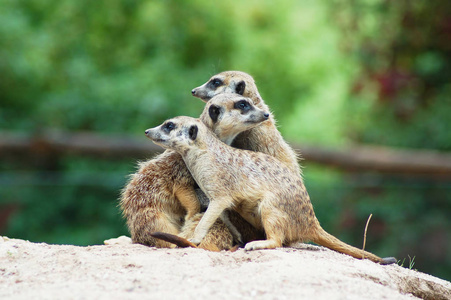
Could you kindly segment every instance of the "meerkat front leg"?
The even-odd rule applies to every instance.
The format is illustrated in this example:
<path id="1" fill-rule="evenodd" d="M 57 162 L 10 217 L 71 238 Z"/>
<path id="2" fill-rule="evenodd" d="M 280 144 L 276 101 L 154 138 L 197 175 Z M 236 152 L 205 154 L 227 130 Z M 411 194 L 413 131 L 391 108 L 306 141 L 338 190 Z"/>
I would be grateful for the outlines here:
<path id="1" fill-rule="evenodd" d="M 221 201 L 221 199 L 215 199 L 215 201 L 211 201 L 206 211 L 202 217 L 196 228 L 194 232 L 194 237 L 190 241 L 197 245 L 201 242 L 211 227 L 214 223 L 221 215 L 225 209 L 229 208 L 229 201 L 225 200 L 226 201 Z"/>
<path id="2" fill-rule="evenodd" d="M 228 212 L 224 211 L 220 216 L 220 218 L 229 230 L 233 237 L 236 242 L 240 244 L 243 244 L 241 234 L 233 223 L 230 221 Z M 196 189 L 195 192 L 200 203 L 201 208 L 204 207 L 208 208 L 210 201 L 203 191 L 200 189 Z"/>

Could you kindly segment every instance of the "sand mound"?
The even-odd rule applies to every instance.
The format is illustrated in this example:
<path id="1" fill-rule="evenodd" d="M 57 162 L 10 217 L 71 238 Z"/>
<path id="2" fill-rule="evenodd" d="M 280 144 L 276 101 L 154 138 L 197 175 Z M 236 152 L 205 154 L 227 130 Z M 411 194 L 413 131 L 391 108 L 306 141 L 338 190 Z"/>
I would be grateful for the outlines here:
<path id="1" fill-rule="evenodd" d="M 107 245 L 82 247 L 69 245 L 50 245 L 0 237 L 0 299 L 126 299 L 142 297 L 161 299 L 253 299 L 413 299 L 421 298 L 432 299 L 451 299 L 451 283 L 431 276 L 395 265 L 382 266 L 367 260 L 359 260 L 316 246 L 301 244 L 293 248 L 285 248 L 248 252 L 243 251 L 215 253 L 193 248 L 175 249 L 158 249 L 129 243 L 128 238 L 110 240 Z"/>

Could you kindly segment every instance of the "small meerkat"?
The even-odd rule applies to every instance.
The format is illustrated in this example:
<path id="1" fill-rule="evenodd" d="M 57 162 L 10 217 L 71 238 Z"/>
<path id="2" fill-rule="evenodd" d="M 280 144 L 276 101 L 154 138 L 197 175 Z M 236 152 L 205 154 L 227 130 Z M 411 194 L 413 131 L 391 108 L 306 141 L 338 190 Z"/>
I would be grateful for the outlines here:
<path id="1" fill-rule="evenodd" d="M 233 148 L 220 141 L 200 120 L 189 117 L 177 117 L 166 121 L 160 126 L 146 130 L 146 135 L 155 143 L 165 148 L 174 150 L 181 154 L 194 179 L 210 200 L 208 208 L 194 231 L 194 236 L 190 241 L 195 244 L 199 244 L 203 239 L 212 225 L 225 210 L 232 208 L 239 212 L 241 216 L 254 226 L 265 231 L 267 239 L 249 242 L 245 246 L 245 250 L 270 249 L 291 244 L 295 242 L 311 241 L 339 252 L 347 254 L 359 259 L 367 258 L 375 262 L 384 264 L 397 262 L 394 258 L 383 259 L 369 252 L 348 245 L 326 232 L 320 225 L 314 213 L 310 199 L 299 173 L 292 170 L 273 157 L 262 153 Z"/>
<path id="2" fill-rule="evenodd" d="M 271 113 L 270 122 L 265 122 L 250 130 L 240 133 L 235 139 L 231 145 L 234 147 L 264 153 L 274 157 L 284 164 L 293 171 L 300 172 L 298 161 L 298 156 L 295 152 L 286 142 L 281 135 L 276 126 L 276 121 Z M 269 111 L 268 107 L 264 102 L 259 92 L 252 76 L 244 72 L 238 71 L 225 71 L 211 77 L 206 83 L 192 90 L 192 95 L 207 103 L 215 96 L 219 94 L 237 94 L 252 99 L 254 104 L 262 110 Z"/>
<path id="3" fill-rule="evenodd" d="M 121 195 L 120 205 L 132 238 L 132 242 L 157 247 L 174 247 L 174 245 L 150 236 L 152 232 L 159 231 L 176 235 L 181 233 L 185 221 L 190 219 L 200 212 L 200 205 L 196 196 L 195 183 L 182 158 L 176 151 L 167 150 L 155 158 L 140 164 L 139 171 L 133 175 Z M 209 124 L 210 128 L 225 142 L 230 143 L 241 131 L 249 129 L 268 119 L 269 113 L 253 106 L 252 100 L 241 96 L 228 94 L 217 96 L 204 110 L 200 119 Z M 222 218 L 229 230 L 224 233 L 223 239 L 229 240 L 230 230 L 239 241 L 241 235 L 232 224 L 228 222 L 228 218 Z M 221 248 L 224 243 L 218 239 L 218 245 L 212 245 L 207 242 L 200 245 L 201 248 L 210 249 Z M 239 219 L 236 223 L 239 227 L 247 228 L 244 219 L 240 224 Z M 220 114 L 225 114 L 229 117 L 223 122 Z M 212 115 L 216 118 L 216 122 L 208 122 Z M 183 235 L 189 238 L 189 231 Z M 222 112 L 219 114 L 213 114 L 218 111 Z M 215 231 L 211 235 L 218 235 Z M 248 241 L 246 235 L 244 241 Z M 224 248 L 229 249 L 231 245 Z M 232 218 L 234 221 L 238 218 Z"/>

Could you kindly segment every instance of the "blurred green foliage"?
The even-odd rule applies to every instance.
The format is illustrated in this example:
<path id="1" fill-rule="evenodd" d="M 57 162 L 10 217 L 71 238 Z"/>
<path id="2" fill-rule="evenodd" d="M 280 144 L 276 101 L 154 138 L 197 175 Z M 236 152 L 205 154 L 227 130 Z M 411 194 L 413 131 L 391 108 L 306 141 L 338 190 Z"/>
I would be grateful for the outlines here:
<path id="1" fill-rule="evenodd" d="M 356 142 L 412 148 L 425 148 L 450 151 L 451 144 L 451 2 L 435 0 L 429 1 L 338 0 L 332 1 L 300 0 L 221 2 L 193 0 L 183 1 L 152 1 L 118 0 L 102 1 L 0 0 L 0 129 L 35 132 L 48 127 L 74 131 L 82 130 L 141 135 L 144 129 L 159 124 L 166 118 L 178 115 L 199 116 L 204 104 L 190 95 L 190 90 L 203 83 L 213 74 L 230 68 L 246 71 L 255 77 L 261 93 L 276 115 L 282 132 L 288 140 L 337 147 Z M 364 225 L 369 214 L 374 213 L 368 234 L 367 249 L 382 256 L 416 257 L 415 268 L 451 279 L 451 219 L 451 183 L 399 178 L 372 174 L 353 176 L 307 164 L 304 172 L 307 185 L 319 219 L 327 230 L 354 245 L 361 245 Z M 50 243 L 94 244 L 127 232 L 117 206 L 120 190 L 134 169 L 136 159 L 113 161 L 66 155 L 35 164 L 23 159 L 0 159 L 0 213 L 9 218 L 0 223 L 0 234 Z"/>
<path id="2" fill-rule="evenodd" d="M 348 135 L 355 141 L 367 143 L 377 143 L 399 147 L 451 150 L 451 126 L 450 122 L 451 106 L 451 2 L 434 0 L 432 1 L 398 1 L 391 3 L 384 1 L 357 1 L 356 5 L 350 5 L 353 1 L 336 1 L 334 5 L 329 6 L 336 22 L 342 30 L 345 39 L 342 43 L 343 50 L 358 59 L 359 69 L 358 75 L 354 78 L 351 86 L 349 103 L 350 111 L 349 118 L 350 124 Z"/>

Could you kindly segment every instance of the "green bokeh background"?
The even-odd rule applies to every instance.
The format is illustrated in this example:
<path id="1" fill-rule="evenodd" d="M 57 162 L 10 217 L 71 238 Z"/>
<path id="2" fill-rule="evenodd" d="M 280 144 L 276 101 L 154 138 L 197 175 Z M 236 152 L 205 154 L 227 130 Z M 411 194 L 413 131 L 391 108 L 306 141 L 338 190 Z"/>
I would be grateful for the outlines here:
<path id="1" fill-rule="evenodd" d="M 289 142 L 340 149 L 355 144 L 375 144 L 404 149 L 431 149 L 448 153 L 451 148 L 451 1 L 320 0 L 242 1 L 145 1 L 123 0 L 96 1 L 74 0 L 0 0 L 0 140 L 2 129 L 34 135 L 47 128 L 71 131 L 87 131 L 143 137 L 143 130 L 176 115 L 199 116 L 204 104 L 190 95 L 191 89 L 203 83 L 212 75 L 224 70 L 237 69 L 253 74 L 263 97 L 278 119 L 279 129 Z M 349 243 L 361 247 L 366 219 L 373 213 L 365 248 L 381 256 L 395 256 L 408 267 L 410 258 L 415 257 L 415 268 L 451 280 L 451 184 L 449 179 L 422 178 L 370 173 L 349 174 L 305 161 L 304 177 L 318 217 L 325 229 Z M 127 175 L 135 172 L 137 158 L 103 159 L 68 154 L 46 161 L 37 161 L 29 157 L 20 158 L 0 157 L 0 234 L 40 242 L 83 245 L 100 244 L 105 239 L 128 233 L 117 206 L 120 190 L 125 184 Z"/>

